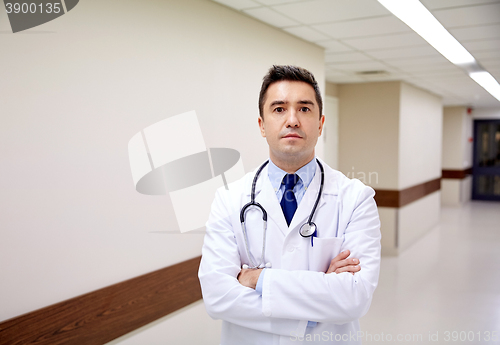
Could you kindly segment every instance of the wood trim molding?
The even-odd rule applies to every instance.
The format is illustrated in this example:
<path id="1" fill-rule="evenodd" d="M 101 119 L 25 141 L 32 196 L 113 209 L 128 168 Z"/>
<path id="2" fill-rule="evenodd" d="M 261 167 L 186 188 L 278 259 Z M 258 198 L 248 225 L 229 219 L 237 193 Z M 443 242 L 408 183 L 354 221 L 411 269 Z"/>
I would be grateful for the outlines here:
<path id="1" fill-rule="evenodd" d="M 375 199 L 377 206 L 382 207 L 390 207 L 397 208 L 402 207 L 441 189 L 441 177 L 433 180 L 422 183 L 418 185 L 407 188 L 399 191 L 397 190 L 375 190 Z"/>
<path id="2" fill-rule="evenodd" d="M 0 345 L 30 344 L 43 345 L 47 344 L 54 345 L 64 344 L 79 345 L 98 345 L 106 343 L 173 312 L 202 298 L 200 285 L 198 280 L 197 273 L 201 257 L 198 257 L 122 282 L 28 313 L 5 321 L 0 323 Z"/>
<path id="3" fill-rule="evenodd" d="M 463 179 L 472 174 L 472 168 L 467 168 L 469 169 L 459 170 L 443 169 L 442 172 L 442 178 L 447 179 Z"/>

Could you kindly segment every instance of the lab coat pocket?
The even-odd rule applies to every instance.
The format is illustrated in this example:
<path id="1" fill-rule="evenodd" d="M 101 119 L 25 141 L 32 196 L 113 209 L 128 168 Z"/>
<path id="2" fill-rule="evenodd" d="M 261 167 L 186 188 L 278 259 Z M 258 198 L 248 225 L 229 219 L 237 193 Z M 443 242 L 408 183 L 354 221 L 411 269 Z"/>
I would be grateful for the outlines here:
<path id="1" fill-rule="evenodd" d="M 331 237 L 333 238 L 314 238 L 314 245 L 311 247 L 309 247 L 309 270 L 314 271 L 322 272 L 326 272 L 330 264 L 331 260 L 339 254 L 343 242 L 343 238 Z"/>

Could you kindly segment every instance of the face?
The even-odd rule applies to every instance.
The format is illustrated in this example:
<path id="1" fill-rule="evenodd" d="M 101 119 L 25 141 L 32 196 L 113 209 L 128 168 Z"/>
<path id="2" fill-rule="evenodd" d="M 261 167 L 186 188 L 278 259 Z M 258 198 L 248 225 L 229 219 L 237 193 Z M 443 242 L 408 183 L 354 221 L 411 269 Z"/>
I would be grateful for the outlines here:
<path id="1" fill-rule="evenodd" d="M 299 167 L 309 162 L 314 156 L 314 149 L 318 139 L 322 132 L 324 121 L 324 115 L 320 117 L 319 110 L 313 87 L 305 82 L 295 81 L 279 81 L 270 85 L 267 91 L 263 111 L 263 120 L 260 116 L 258 120 L 262 136 L 266 138 L 270 149 L 270 158 L 276 163 L 292 164 L 303 163 Z"/>

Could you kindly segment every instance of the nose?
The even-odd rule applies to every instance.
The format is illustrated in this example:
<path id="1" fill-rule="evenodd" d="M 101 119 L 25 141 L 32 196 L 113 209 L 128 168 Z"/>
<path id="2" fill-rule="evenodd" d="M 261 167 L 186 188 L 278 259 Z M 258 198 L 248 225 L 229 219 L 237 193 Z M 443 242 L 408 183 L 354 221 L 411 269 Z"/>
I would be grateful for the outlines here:
<path id="1" fill-rule="evenodd" d="M 286 121 L 286 127 L 299 127 L 300 125 L 299 119 L 298 119 L 296 110 L 295 109 L 291 109 L 288 113 L 288 115 Z"/>

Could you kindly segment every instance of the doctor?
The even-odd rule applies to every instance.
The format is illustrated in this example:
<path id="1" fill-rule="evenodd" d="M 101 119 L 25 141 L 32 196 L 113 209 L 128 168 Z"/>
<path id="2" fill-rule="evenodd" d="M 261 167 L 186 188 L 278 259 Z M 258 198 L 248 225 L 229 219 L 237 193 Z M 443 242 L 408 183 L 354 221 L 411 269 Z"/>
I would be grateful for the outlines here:
<path id="1" fill-rule="evenodd" d="M 223 319 L 221 345 L 267 344 L 360 344 L 363 337 L 357 320 L 367 312 L 378 281 L 380 262 L 380 224 L 373 189 L 356 180 L 351 180 L 315 157 L 315 146 L 324 124 L 320 91 L 313 75 L 305 69 L 293 66 L 273 66 L 264 78 L 259 99 L 260 116 L 258 120 L 261 134 L 268 142 L 270 159 L 257 175 L 257 169 L 236 182 L 217 191 L 206 230 L 199 273 L 204 302 L 208 313 L 212 318 Z M 259 203 L 267 214 L 267 227 L 260 207 L 253 205 L 244 210 L 244 228 L 240 216 L 241 209 L 251 201 L 254 188 L 255 203 Z M 310 219 L 317 226 L 314 235 L 307 237 L 302 228 Z"/>

